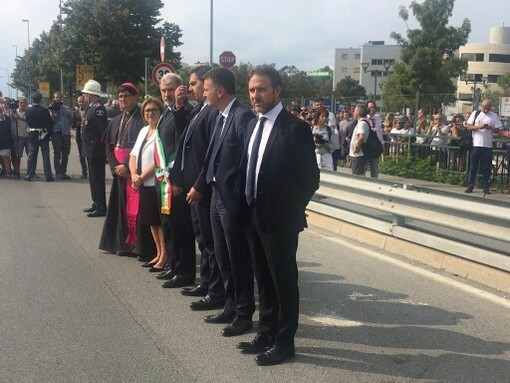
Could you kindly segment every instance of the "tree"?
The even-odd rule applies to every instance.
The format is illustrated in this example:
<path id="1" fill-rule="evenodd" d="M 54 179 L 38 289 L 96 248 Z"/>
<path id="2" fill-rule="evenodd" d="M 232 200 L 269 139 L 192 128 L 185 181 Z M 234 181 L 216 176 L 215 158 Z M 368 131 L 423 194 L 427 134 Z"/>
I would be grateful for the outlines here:
<path id="1" fill-rule="evenodd" d="M 393 73 L 389 75 L 386 83 L 391 83 L 383 86 L 383 98 L 385 102 L 392 97 L 391 92 L 398 92 L 402 94 L 413 94 L 418 91 L 423 94 L 432 94 L 436 95 L 453 94 L 456 88 L 451 80 L 466 72 L 468 62 L 459 58 L 455 54 L 458 47 L 466 44 L 471 28 L 469 19 L 464 19 L 461 27 L 457 28 L 448 25 L 449 18 L 452 16 L 455 0 L 426 0 L 422 2 L 412 1 L 409 7 L 422 29 L 407 29 L 407 39 L 392 31 L 391 37 L 402 46 L 401 61 L 400 65 L 393 64 Z M 399 17 L 407 24 L 410 12 L 402 5 L 399 9 Z"/>
<path id="2" fill-rule="evenodd" d="M 336 85 L 335 89 L 333 93 L 336 99 L 341 101 L 348 102 L 356 101 L 366 97 L 366 91 L 364 87 L 360 85 L 357 81 L 351 78 L 351 76 L 347 76 L 339 81 Z"/>
<path id="3" fill-rule="evenodd" d="M 507 73 L 503 75 L 499 77 L 499 78 L 497 81 L 498 86 L 500 86 L 503 90 L 503 95 L 505 96 L 509 96 L 510 94 L 510 73 Z"/>
<path id="4" fill-rule="evenodd" d="M 58 18 L 48 33 L 44 32 L 18 62 L 13 76 L 18 85 L 28 84 L 45 79 L 50 81 L 53 89 L 59 88 L 60 69 L 62 69 L 66 91 L 70 93 L 75 89 L 75 75 L 76 65 L 81 64 L 94 66 L 94 78 L 100 82 L 115 87 L 125 81 L 139 83 L 144 73 L 145 57 L 152 58 L 152 65 L 156 64 L 159 53 L 159 38 L 165 36 L 168 61 L 177 69 L 180 67 L 181 55 L 174 50 L 183 43 L 179 42 L 183 34 L 177 25 L 169 23 L 161 24 L 160 11 L 163 5 L 162 0 L 64 0 L 62 8 L 63 19 Z"/>

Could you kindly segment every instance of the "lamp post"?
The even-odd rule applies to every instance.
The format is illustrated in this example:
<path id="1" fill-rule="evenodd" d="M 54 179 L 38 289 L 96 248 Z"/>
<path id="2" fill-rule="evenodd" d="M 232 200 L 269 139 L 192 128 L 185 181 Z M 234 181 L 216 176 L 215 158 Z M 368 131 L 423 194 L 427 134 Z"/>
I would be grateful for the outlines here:
<path id="1" fill-rule="evenodd" d="M 30 21 L 27 19 L 22 19 L 22 23 L 23 22 L 27 23 L 27 51 L 30 47 Z"/>
<path id="2" fill-rule="evenodd" d="M 487 77 L 483 76 L 478 76 L 475 74 L 466 74 L 462 76 L 461 75 L 461 80 L 465 81 L 466 85 L 473 84 L 473 92 L 472 111 L 477 111 L 478 109 L 479 97 L 479 92 L 477 92 L 477 84 L 484 84 L 487 79 Z"/>
<path id="3" fill-rule="evenodd" d="M 373 99 L 376 100 L 377 96 L 377 78 L 381 76 L 382 76 L 383 72 L 376 69 L 374 69 L 368 70 L 370 64 L 366 62 L 362 62 L 361 65 L 363 69 L 364 73 L 365 73 L 369 72 L 374 78 L 374 84 Z M 388 60 L 384 60 L 383 65 L 384 69 L 384 73 L 387 74 L 391 66 L 391 62 Z"/>

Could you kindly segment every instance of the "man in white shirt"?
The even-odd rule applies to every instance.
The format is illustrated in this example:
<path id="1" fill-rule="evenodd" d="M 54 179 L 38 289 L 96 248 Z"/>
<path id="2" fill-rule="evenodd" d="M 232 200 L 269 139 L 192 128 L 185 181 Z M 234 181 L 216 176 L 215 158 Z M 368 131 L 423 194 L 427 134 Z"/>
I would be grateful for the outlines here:
<path id="1" fill-rule="evenodd" d="M 361 146 L 368 138 L 370 128 L 366 119 L 368 112 L 366 106 L 362 104 L 358 104 L 354 110 L 353 117 L 357 120 L 357 124 L 354 129 L 350 143 L 350 150 L 349 155 L 351 159 L 351 166 L 352 174 L 365 176 L 366 164 L 366 160 Z"/>
<path id="2" fill-rule="evenodd" d="M 485 99 L 482 103 L 481 112 L 473 111 L 466 124 L 468 130 L 472 131 L 473 143 L 473 147 L 470 156 L 470 167 L 469 169 L 466 193 L 472 193 L 475 183 L 477 171 L 480 161 L 482 165 L 482 177 L 481 184 L 484 194 L 491 194 L 489 188 L 489 181 L 491 172 L 492 156 L 492 141 L 494 132 L 498 133 L 501 127 L 501 123 L 499 117 L 495 113 L 491 111 L 492 103 L 489 99 Z"/>

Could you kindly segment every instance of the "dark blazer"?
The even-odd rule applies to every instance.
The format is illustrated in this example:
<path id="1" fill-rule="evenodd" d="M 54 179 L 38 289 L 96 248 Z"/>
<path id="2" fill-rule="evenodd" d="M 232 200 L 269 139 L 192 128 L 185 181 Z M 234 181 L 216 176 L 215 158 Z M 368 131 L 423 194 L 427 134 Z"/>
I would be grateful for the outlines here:
<path id="1" fill-rule="evenodd" d="M 53 125 L 53 121 L 50 114 L 48 109 L 45 108 L 38 104 L 34 104 L 33 106 L 29 107 L 26 111 L 25 115 L 28 126 L 32 129 L 43 129 L 49 132 L 49 133 L 43 141 L 49 141 L 52 131 Z"/>
<path id="2" fill-rule="evenodd" d="M 241 178 L 239 166 L 245 146 L 249 137 L 248 126 L 250 121 L 254 119 L 255 115 L 252 110 L 235 100 L 230 110 L 227 118 L 220 138 L 221 144 L 217 151 L 213 154 L 214 140 L 211 140 L 206 156 L 202 170 L 194 186 L 197 191 L 203 193 L 207 187 L 206 176 L 207 170 L 211 161 L 215 162 L 215 177 L 216 181 L 215 185 L 228 212 L 233 214 L 238 212 L 242 196 L 240 186 Z"/>
<path id="3" fill-rule="evenodd" d="M 305 208 L 319 186 L 319 172 L 315 155 L 315 147 L 310 127 L 307 123 L 294 116 L 284 108 L 278 116 L 270 134 L 264 153 L 258 175 L 256 200 L 257 216 L 262 231 L 273 234 L 284 231 L 301 231 L 306 227 Z M 247 157 L 247 144 L 241 163 L 242 182 L 241 186 L 243 195 L 246 181 Z M 249 131 L 251 136 L 256 125 L 257 119 L 250 123 Z M 247 212 L 246 198 L 243 198 L 243 211 Z"/>
<path id="4" fill-rule="evenodd" d="M 105 146 L 102 138 L 108 122 L 106 109 L 100 100 L 98 100 L 91 105 L 86 109 L 82 128 L 82 152 L 84 157 L 99 157 L 97 158 L 105 157 Z"/>
<path id="5" fill-rule="evenodd" d="M 176 111 L 172 110 L 167 107 L 163 113 L 163 118 L 158 129 L 163 145 L 166 162 L 170 161 L 171 156 L 176 152 L 179 141 L 186 125 L 186 121 L 189 111 L 187 108 L 182 108 Z"/>
<path id="6" fill-rule="evenodd" d="M 188 117 L 186 124 L 186 128 L 181 137 L 174 166 L 171 171 L 170 177 L 174 185 L 184 188 L 186 193 L 194 185 L 202 169 L 207 151 L 213 132 L 216 118 L 219 112 L 218 110 L 207 105 L 202 109 L 202 103 L 197 104 Z M 181 171 L 183 150 L 185 151 L 184 162 L 184 169 Z"/>

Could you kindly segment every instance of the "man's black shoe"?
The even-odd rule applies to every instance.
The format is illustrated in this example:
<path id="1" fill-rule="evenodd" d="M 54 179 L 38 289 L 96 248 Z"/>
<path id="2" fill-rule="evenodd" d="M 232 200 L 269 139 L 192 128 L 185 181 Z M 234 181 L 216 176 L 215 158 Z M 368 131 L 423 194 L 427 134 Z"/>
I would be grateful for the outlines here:
<path id="1" fill-rule="evenodd" d="M 204 317 L 204 321 L 208 323 L 229 323 L 233 320 L 234 316 L 234 312 L 223 310 L 215 314 L 211 314 Z"/>
<path id="2" fill-rule="evenodd" d="M 95 210 L 92 212 L 87 214 L 87 217 L 93 218 L 94 217 L 105 217 L 106 215 L 106 211 L 104 210 Z"/>
<path id="3" fill-rule="evenodd" d="M 55 180 L 55 178 L 51 177 L 47 178 L 46 177 L 46 182 L 54 182 Z"/>
<path id="4" fill-rule="evenodd" d="M 83 212 L 88 213 L 94 212 L 96 209 L 94 207 L 90 207 L 90 208 L 83 209 Z"/>
<path id="5" fill-rule="evenodd" d="M 191 303 L 190 304 L 189 306 L 191 310 L 196 311 L 201 311 L 217 309 L 222 308 L 224 307 L 225 301 L 224 299 L 214 299 L 209 296 L 210 295 L 206 295 L 206 296 L 199 300 Z"/>
<path id="6" fill-rule="evenodd" d="M 295 349 L 294 345 L 288 346 L 277 346 L 275 345 L 265 352 L 257 356 L 255 360 L 256 360 L 257 364 L 263 366 L 280 364 L 282 362 L 295 356 Z"/>
<path id="7" fill-rule="evenodd" d="M 472 193 L 473 191 L 473 187 L 468 187 L 465 191 L 465 193 Z"/>
<path id="8" fill-rule="evenodd" d="M 246 353 L 260 353 L 265 351 L 272 346 L 274 342 L 274 338 L 268 335 L 257 334 L 254 339 L 250 342 L 242 342 L 238 343 L 237 348 L 241 350 Z"/>
<path id="9" fill-rule="evenodd" d="M 195 296 L 202 297 L 206 295 L 207 293 L 207 289 L 204 285 L 200 284 L 193 287 L 186 287 L 182 289 L 181 290 L 181 294 L 187 296 Z"/>
<path id="10" fill-rule="evenodd" d="M 236 316 L 232 322 L 225 327 L 222 331 L 222 335 L 226 337 L 237 336 L 245 333 L 251 330 L 253 326 L 253 322 L 252 319 L 246 319 Z"/>
<path id="11" fill-rule="evenodd" d="M 489 189 L 485 189 L 484 191 L 483 189 L 483 193 L 486 195 L 491 195 L 492 194 L 490 190 Z"/>
<path id="12" fill-rule="evenodd" d="M 25 181 L 27 182 L 31 182 L 32 181 L 32 177 L 25 177 Z"/>
<path id="13" fill-rule="evenodd" d="M 162 287 L 165 288 L 180 288 L 186 286 L 192 285 L 195 281 L 195 277 L 193 276 L 175 275 L 173 278 L 163 283 Z"/>
<path id="14" fill-rule="evenodd" d="M 163 272 L 157 275 L 156 276 L 157 279 L 162 280 L 170 280 L 175 277 L 175 272 L 171 269 L 168 270 Z"/>
<path id="15" fill-rule="evenodd" d="M 151 261 L 154 257 L 153 255 L 142 255 L 142 254 L 137 256 L 137 260 L 141 262 L 147 262 Z"/>

